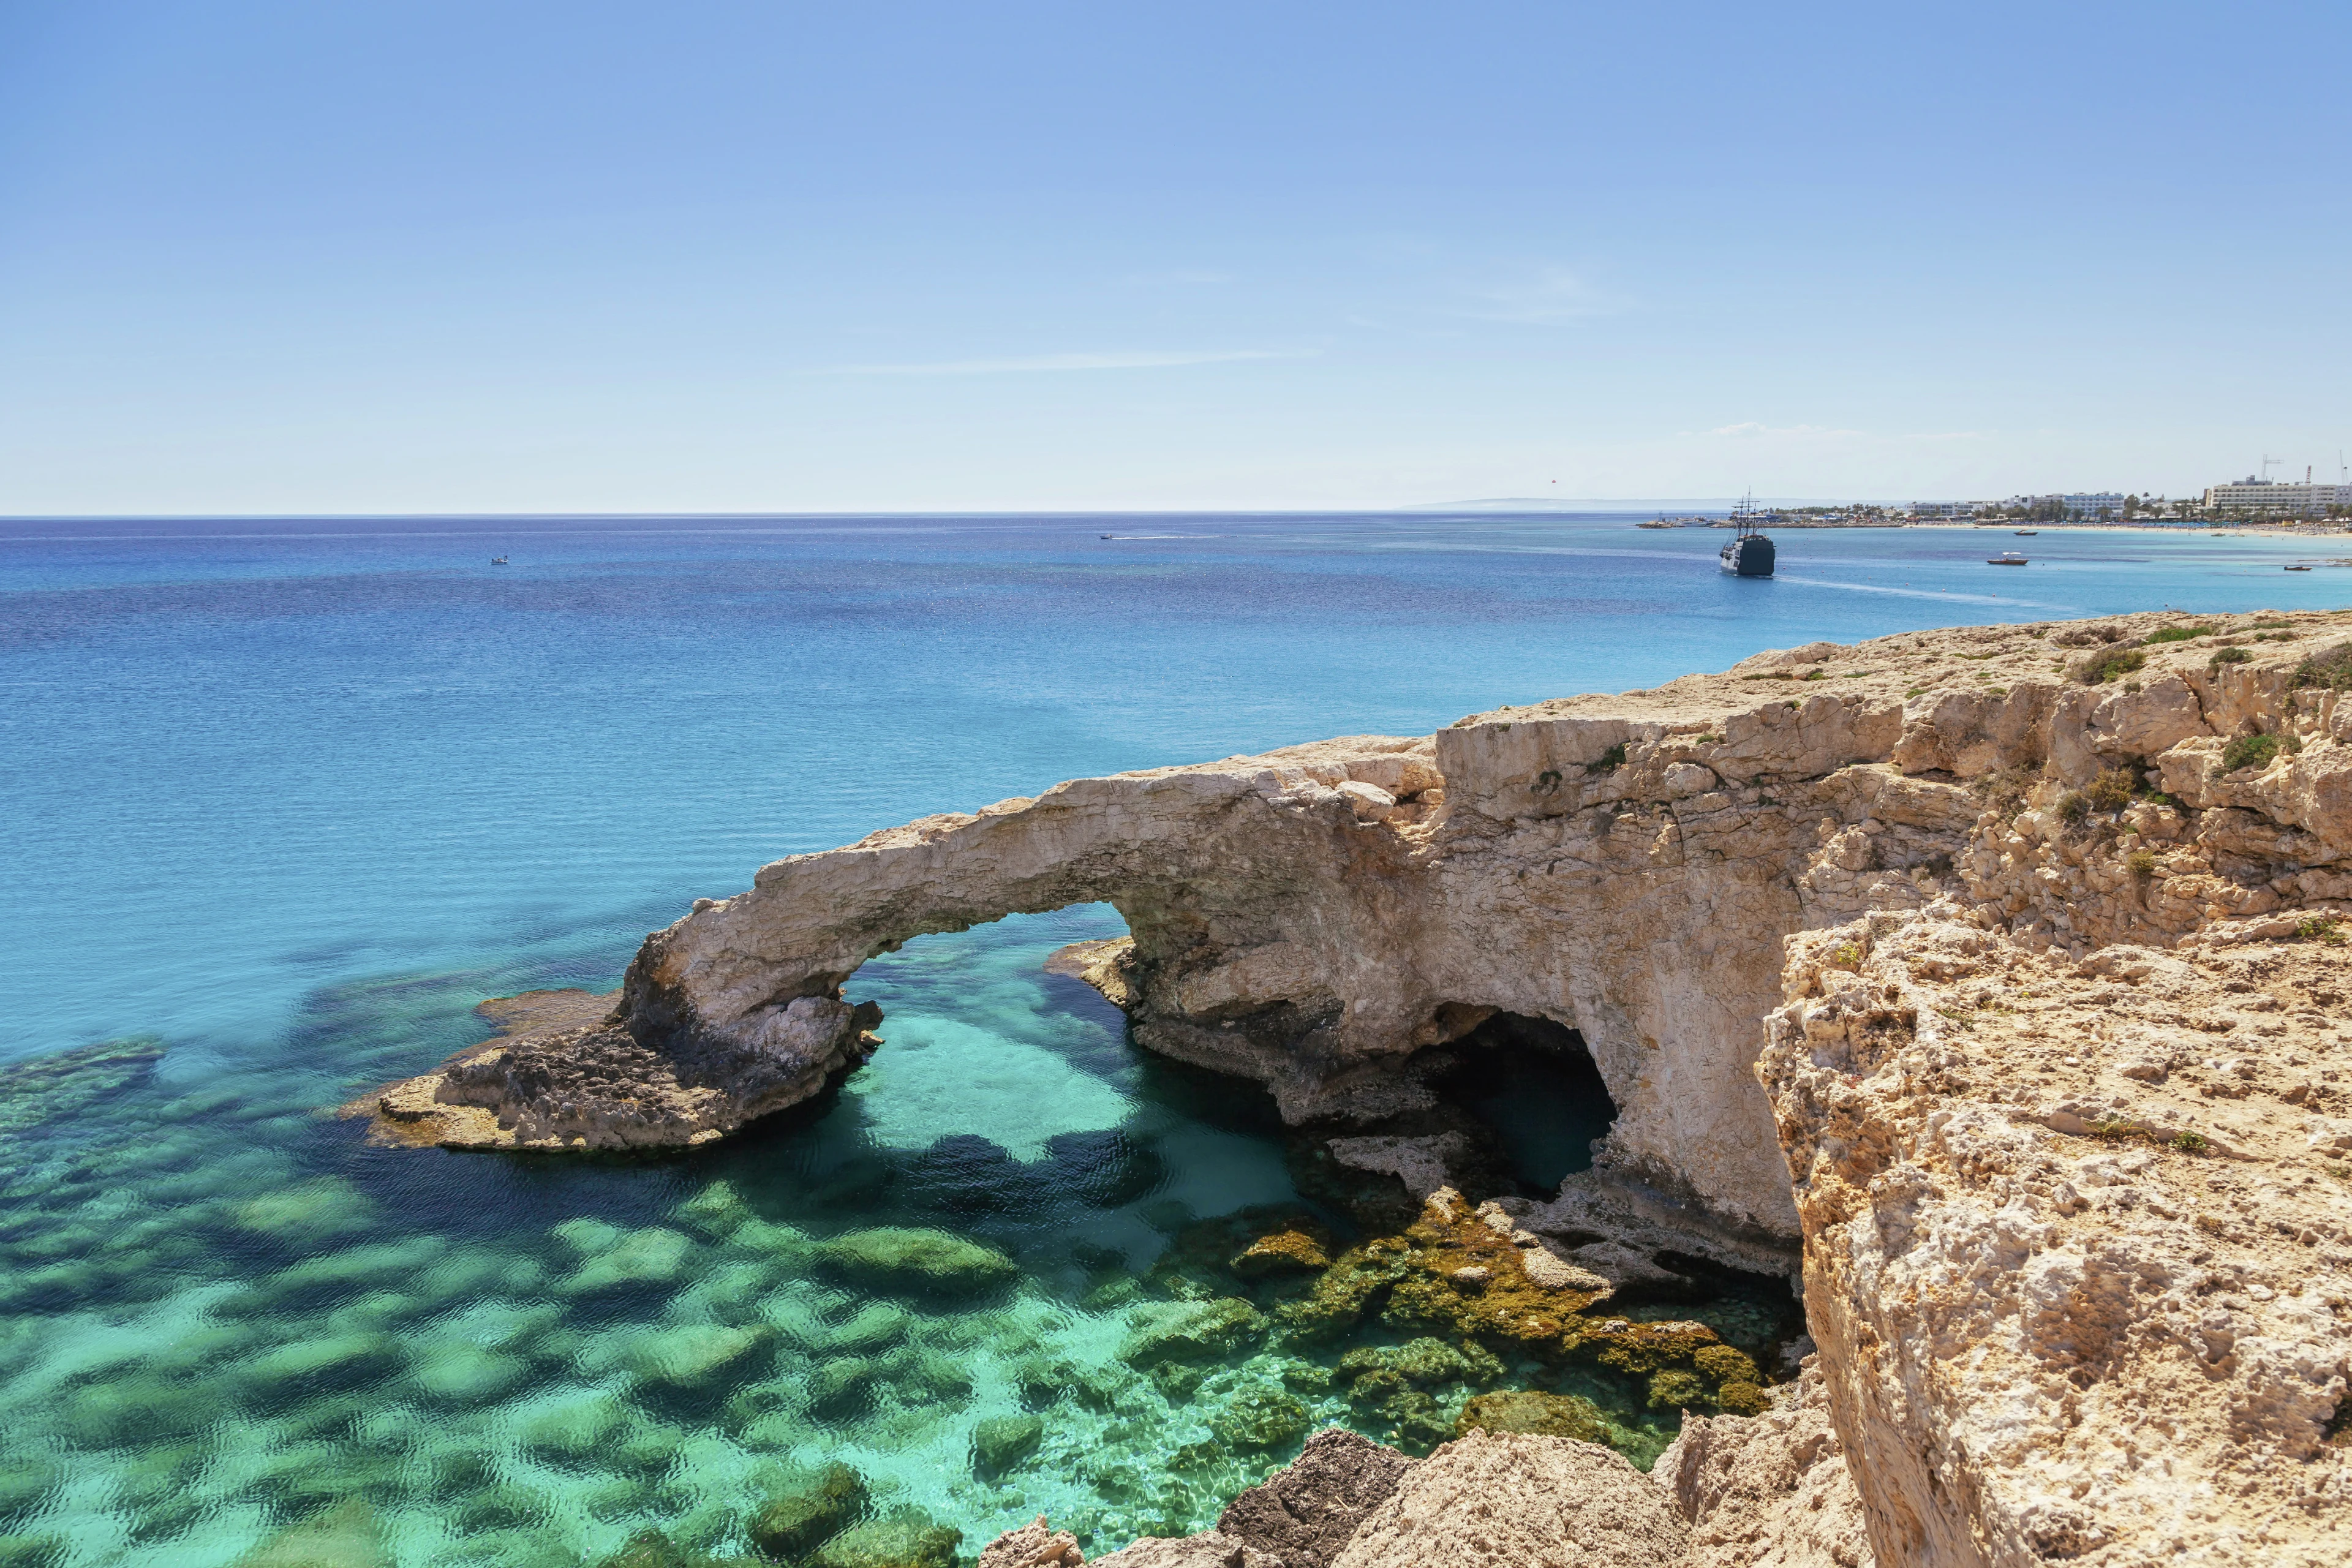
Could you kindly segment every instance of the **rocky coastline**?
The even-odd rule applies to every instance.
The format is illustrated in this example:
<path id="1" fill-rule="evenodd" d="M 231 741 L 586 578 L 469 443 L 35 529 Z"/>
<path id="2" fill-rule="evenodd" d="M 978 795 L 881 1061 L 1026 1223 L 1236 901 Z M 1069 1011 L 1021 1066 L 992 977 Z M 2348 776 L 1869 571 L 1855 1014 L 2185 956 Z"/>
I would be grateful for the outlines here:
<path id="1" fill-rule="evenodd" d="M 1373 1310 L 1425 1324 L 1440 1351 L 1601 1364 L 1686 1412 L 1681 1436 L 1645 1475 L 1556 1407 L 1494 1395 L 1425 1458 L 1378 1461 L 1332 1436 L 1207 1536 L 1139 1542 L 1103 1560 L 1126 1563 L 2339 1563 L 2352 1553 L 2352 1442 L 2345 1415 L 2352 1280 L 2352 1047 L 2342 980 L 2352 907 L 2352 613 L 2163 615 L 1937 631 L 1764 653 L 1718 674 L 1470 716 L 1428 738 L 1360 737 L 1063 785 L 783 861 L 648 939 L 615 997 L 548 993 L 509 1009 L 506 1034 L 353 1107 L 395 1142 L 550 1152 L 698 1145 L 819 1091 L 887 1037 L 877 1010 L 843 996 L 858 964 L 919 934 L 1085 901 L 1114 903 L 1132 934 L 1062 961 L 1127 1011 L 1142 1047 L 1256 1082 L 1338 1169 L 1397 1185 L 1404 1226 L 1333 1258 L 1305 1231 L 1241 1238 L 1298 1282 L 1278 1309 L 1291 1333 Z M 1448 1127 L 1436 1081 L 1462 1050 L 1571 1030 L 1618 1110 L 1593 1166 L 1544 1198 L 1478 1193 L 1475 1148 Z M 1811 1356 L 1751 1355 L 1706 1327 L 1609 1316 L 1708 1268 L 1799 1277 Z M 1370 1497 L 1365 1465 L 1395 1483 L 1365 1507 L 1328 1503 L 1312 1543 L 1266 1535 L 1279 1495 Z M 1078 1544 L 1043 1524 L 989 1548 L 988 1566 L 1071 1562 Z"/>

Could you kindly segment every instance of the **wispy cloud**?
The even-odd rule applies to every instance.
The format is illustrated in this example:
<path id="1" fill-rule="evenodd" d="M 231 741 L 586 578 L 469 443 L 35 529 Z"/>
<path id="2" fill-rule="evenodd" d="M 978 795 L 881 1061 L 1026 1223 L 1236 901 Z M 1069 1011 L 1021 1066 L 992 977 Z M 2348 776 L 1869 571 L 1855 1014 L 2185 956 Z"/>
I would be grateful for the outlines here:
<path id="1" fill-rule="evenodd" d="M 1616 312 L 1622 303 L 1595 289 L 1574 273 L 1563 268 L 1545 267 L 1517 279 L 1469 290 L 1474 303 L 1454 312 L 1485 320 L 1535 324 L 1553 324 Z"/>
<path id="2" fill-rule="evenodd" d="M 1760 422 L 1749 421 L 1723 426 L 1702 432 L 1680 432 L 1685 437 L 1698 435 L 1714 437 L 1755 439 L 1769 438 L 1785 439 L 1791 438 L 1835 439 L 1855 438 L 1866 436 L 1866 431 L 1801 424 L 1789 426 L 1772 426 Z"/>
<path id="3" fill-rule="evenodd" d="M 1318 350 L 1244 350 L 1101 353 L 1078 353 L 993 358 L 893 363 L 852 364 L 831 367 L 831 374 L 866 375 L 946 376 L 1149 369 L 1235 362 L 1307 358 Z"/>
<path id="4" fill-rule="evenodd" d="M 1235 281 L 1235 275 L 1228 271 L 1201 268 L 1175 268 L 1129 275 L 1122 281 L 1130 286 L 1151 287 L 1176 286 L 1205 286 L 1224 284 Z"/>

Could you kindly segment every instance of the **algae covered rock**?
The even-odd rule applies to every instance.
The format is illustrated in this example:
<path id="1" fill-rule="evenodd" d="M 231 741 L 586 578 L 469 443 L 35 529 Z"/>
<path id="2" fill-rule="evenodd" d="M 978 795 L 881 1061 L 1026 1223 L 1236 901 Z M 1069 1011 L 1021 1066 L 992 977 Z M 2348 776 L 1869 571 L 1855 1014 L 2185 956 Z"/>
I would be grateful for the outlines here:
<path id="1" fill-rule="evenodd" d="M 1653 1374 L 1648 1383 L 1648 1403 L 1651 1408 L 1658 1410 L 1685 1410 L 1704 1404 L 1706 1399 L 1706 1385 L 1696 1373 L 1676 1369 L 1671 1369 Z"/>
<path id="2" fill-rule="evenodd" d="M 1230 1261 L 1233 1271 L 1248 1279 L 1290 1272 L 1318 1272 L 1329 1267 L 1328 1239 L 1318 1228 L 1296 1223 L 1256 1238 Z"/>
<path id="3" fill-rule="evenodd" d="M 236 1568 L 389 1568 L 392 1560 L 374 1514 L 364 1501 L 354 1499 L 283 1530 L 236 1561 Z"/>
<path id="4" fill-rule="evenodd" d="M 635 1535 L 620 1551 L 599 1560 L 594 1568 L 752 1568 L 757 1559 L 715 1556 L 678 1545 L 660 1530 L 646 1530 Z"/>
<path id="5" fill-rule="evenodd" d="M 1235 1449 L 1269 1449 L 1282 1447 L 1304 1436 L 1314 1423 L 1306 1405 L 1286 1393 L 1261 1388 L 1242 1390 L 1211 1418 L 1210 1426 L 1221 1441 Z"/>
<path id="6" fill-rule="evenodd" d="M 820 1269 L 845 1283 L 871 1290 L 951 1300 L 983 1296 L 1009 1287 L 1019 1276 L 1018 1267 L 1001 1251 L 939 1229 L 885 1226 L 846 1233 L 821 1245 L 815 1254 Z"/>
<path id="7" fill-rule="evenodd" d="M 1018 1466 L 1036 1450 L 1044 1435 L 1045 1426 L 1041 1416 L 1024 1414 L 983 1418 L 975 1427 L 971 1444 L 973 1470 L 983 1479 L 992 1479 Z"/>
<path id="8" fill-rule="evenodd" d="M 350 1181 L 334 1175 L 300 1183 L 238 1203 L 233 1211 L 238 1226 L 256 1233 L 297 1243 L 314 1243 L 334 1236 L 362 1231 L 373 1222 L 373 1206 Z"/>
<path id="9" fill-rule="evenodd" d="M 1507 1390 L 1479 1394 L 1468 1401 L 1457 1421 L 1457 1436 L 1477 1429 L 1497 1433 L 1517 1433 L 1572 1438 L 1608 1446 L 1611 1440 L 1608 1427 L 1592 1404 L 1577 1396 L 1530 1391 Z"/>
<path id="10" fill-rule="evenodd" d="M 668 1282 L 683 1269 L 694 1244 L 684 1233 L 662 1227 L 648 1227 L 622 1236 L 609 1247 L 590 1254 L 576 1272 L 562 1282 L 561 1288 L 569 1292 L 589 1292 L 634 1284 Z"/>
<path id="11" fill-rule="evenodd" d="M 811 1568 L 954 1568 L 961 1531 L 919 1516 L 870 1521 L 852 1526 L 826 1542 L 809 1560 Z"/>
<path id="12" fill-rule="evenodd" d="M 1130 1365 L 1146 1370 L 1169 1363 L 1194 1363 L 1225 1359 L 1265 1331 L 1267 1320 L 1248 1300 L 1229 1297 L 1202 1301 L 1174 1303 L 1156 1309 L 1122 1348 L 1119 1357 Z"/>
<path id="13" fill-rule="evenodd" d="M 866 1510 L 868 1498 L 865 1479 L 850 1466 L 835 1462 L 814 1477 L 772 1492 L 750 1523 L 747 1533 L 763 1554 L 780 1562 L 796 1562 L 855 1522 Z"/>

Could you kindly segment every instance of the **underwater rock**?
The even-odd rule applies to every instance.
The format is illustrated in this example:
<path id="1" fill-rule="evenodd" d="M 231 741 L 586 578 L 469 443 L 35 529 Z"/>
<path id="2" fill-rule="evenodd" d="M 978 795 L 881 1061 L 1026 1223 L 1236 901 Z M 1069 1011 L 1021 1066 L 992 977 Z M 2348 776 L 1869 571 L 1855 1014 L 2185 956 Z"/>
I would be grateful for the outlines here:
<path id="1" fill-rule="evenodd" d="M 982 1479 L 994 1479 L 1022 1463 L 1035 1451 L 1043 1438 L 1045 1426 L 1041 1416 L 1025 1414 L 986 1417 L 976 1424 L 971 1441 L 973 1472 Z"/>
<path id="2" fill-rule="evenodd" d="M 1572 1438 L 1609 1446 L 1608 1428 L 1591 1402 L 1577 1396 L 1521 1390 L 1505 1390 L 1478 1394 L 1468 1401 L 1457 1421 L 1457 1435 L 1465 1435 L 1473 1429 Z"/>
<path id="3" fill-rule="evenodd" d="M 1413 1462 L 1399 1452 L 1335 1426 L 1319 1432 L 1308 1440 L 1298 1459 L 1234 1498 L 1218 1520 L 1217 1532 L 1264 1553 L 1285 1568 L 1327 1568 L 1360 1523 L 1391 1495 Z"/>
<path id="4" fill-rule="evenodd" d="M 633 1360 L 640 1377 L 680 1384 L 698 1383 L 760 1346 L 769 1336 L 764 1326 L 729 1326 L 715 1324 L 689 1324 L 660 1327 L 648 1331 Z"/>
<path id="5" fill-rule="evenodd" d="M 520 1357 L 470 1344 L 444 1342 L 431 1345 L 420 1352 L 412 1363 L 411 1376 L 420 1389 L 436 1398 L 457 1404 L 479 1404 L 495 1399 L 529 1373 L 529 1364 Z"/>
<path id="6" fill-rule="evenodd" d="M 286 1528 L 235 1561 L 235 1568 L 390 1568 L 392 1558 L 372 1509 L 362 1500 L 354 1498 L 315 1517 Z"/>
<path id="7" fill-rule="evenodd" d="M 158 1040 L 141 1037 L 102 1042 L 29 1058 L 0 1068 L 0 1133 L 16 1133 L 45 1123 L 73 1119 L 97 1100 L 146 1078 L 165 1051 Z"/>
<path id="8" fill-rule="evenodd" d="M 820 1245 L 815 1260 L 823 1270 L 844 1282 L 867 1289 L 945 1299 L 982 1297 L 1008 1287 L 1019 1278 L 1020 1268 L 1001 1251 L 938 1229 L 887 1226 L 845 1233 Z"/>
<path id="9" fill-rule="evenodd" d="M 1139 1370 L 1149 1370 L 1171 1362 L 1191 1363 L 1223 1360 L 1266 1330 L 1266 1318 L 1245 1300 L 1229 1297 L 1208 1300 L 1154 1305 L 1149 1310 L 1144 1323 L 1129 1338 L 1119 1352 L 1119 1359 Z"/>
<path id="10" fill-rule="evenodd" d="M 828 1354 L 871 1354 L 896 1345 L 907 1338 L 914 1321 L 908 1312 L 891 1302 L 868 1302 L 846 1321 L 824 1334 L 821 1348 Z"/>
<path id="11" fill-rule="evenodd" d="M 719 1557 L 678 1545 L 662 1530 L 647 1530 L 635 1534 L 620 1551 L 599 1560 L 594 1568 L 757 1568 L 758 1560 L 737 1557 Z"/>
<path id="12" fill-rule="evenodd" d="M 795 1563 L 856 1521 L 866 1509 L 869 1495 L 863 1477 L 850 1466 L 835 1462 L 813 1478 L 772 1491 L 751 1521 L 747 1532 L 761 1552 L 777 1562 Z"/>
<path id="13" fill-rule="evenodd" d="M 1440 1563 L 1467 1568 L 1526 1568 L 1531 1564 L 1560 1564 L 1564 1568 L 1675 1568 L 1688 1545 L 1688 1528 L 1663 1492 L 1612 1449 L 1567 1438 L 1475 1431 L 1444 1447 L 1403 1473 L 1391 1495 L 1371 1511 L 1331 1562 L 1330 1568 L 1423 1568 Z"/>
<path id="14" fill-rule="evenodd" d="M 917 1516 L 856 1523 L 828 1540 L 809 1558 L 810 1568 L 954 1568 L 961 1531 Z"/>
<path id="15" fill-rule="evenodd" d="M 1237 1394 L 1210 1418 L 1211 1429 L 1223 1443 L 1234 1449 L 1268 1449 L 1285 1447 L 1305 1434 L 1314 1424 L 1307 1406 L 1290 1394 L 1262 1388 L 1247 1388 Z"/>
<path id="16" fill-rule="evenodd" d="M 755 1216 L 730 1183 L 722 1179 L 711 1182 L 704 1190 L 679 1205 L 676 1213 L 680 1221 L 699 1230 L 713 1240 L 724 1240 L 747 1220 Z"/>
<path id="17" fill-rule="evenodd" d="M 373 1222 L 373 1205 L 345 1177 L 329 1176 L 307 1181 L 242 1202 L 233 1211 L 241 1228 L 291 1241 L 313 1244 L 332 1237 L 366 1230 Z"/>
<path id="18" fill-rule="evenodd" d="M 593 1251 L 574 1273 L 559 1283 L 559 1289 L 571 1293 L 586 1293 L 625 1285 L 667 1282 L 677 1276 L 694 1247 L 690 1237 L 665 1227 L 647 1227 L 621 1237 L 607 1247 Z"/>
<path id="19" fill-rule="evenodd" d="M 1002 1533 L 982 1552 L 976 1568 L 1081 1568 L 1085 1559 L 1073 1534 L 1051 1530 L 1046 1515 L 1040 1513 L 1032 1524 Z"/>

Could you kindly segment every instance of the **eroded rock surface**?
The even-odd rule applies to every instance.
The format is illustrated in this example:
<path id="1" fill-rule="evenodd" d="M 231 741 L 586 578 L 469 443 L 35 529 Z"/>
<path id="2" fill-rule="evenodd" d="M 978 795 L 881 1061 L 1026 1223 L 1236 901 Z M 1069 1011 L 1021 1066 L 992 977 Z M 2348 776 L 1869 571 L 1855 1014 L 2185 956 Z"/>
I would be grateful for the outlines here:
<path id="1" fill-rule="evenodd" d="M 1650 1479 L 1666 1491 L 1692 1532 L 1684 1568 L 1873 1568 L 1873 1558 L 1860 1500 L 1830 1415 L 1825 1382 L 1817 1364 L 1811 1364 L 1800 1378 L 1781 1389 L 1773 1408 L 1757 1415 L 1686 1415 L 1681 1435 L 1654 1466 Z"/>
<path id="2" fill-rule="evenodd" d="M 1569 1438 L 1475 1431 L 1413 1466 L 1389 1500 L 1369 1516 L 1334 1561 L 1334 1568 L 1418 1568 L 1439 1562 L 1471 1568 L 1517 1568 L 1539 1563 L 1567 1568 L 1667 1568 L 1682 1561 L 1689 1531 L 1665 1495 L 1612 1449 Z"/>
<path id="3" fill-rule="evenodd" d="M 1954 904 L 1803 934 L 1790 943 L 1788 1005 L 1774 1016 L 1761 1070 L 1779 1110 L 1805 1228 L 1806 1301 L 1830 1402 L 1881 1563 L 1935 1564 L 2241 1563 L 2322 1565 L 2352 1560 L 2352 1453 L 2340 1434 L 2352 1353 L 2352 1041 L 2344 1026 L 2345 949 L 2326 939 L 2243 942 L 2248 924 L 2223 922 L 2187 947 L 2039 951 Z"/>
<path id="4" fill-rule="evenodd" d="M 1391 1498 L 1413 1462 L 1395 1450 L 1339 1428 L 1328 1428 L 1311 1436 L 1298 1460 L 1237 1496 L 1221 1516 L 1217 1530 L 1276 1559 L 1283 1568 L 1328 1568 L 1367 1516 Z"/>

